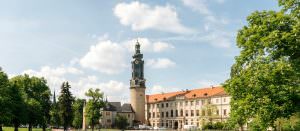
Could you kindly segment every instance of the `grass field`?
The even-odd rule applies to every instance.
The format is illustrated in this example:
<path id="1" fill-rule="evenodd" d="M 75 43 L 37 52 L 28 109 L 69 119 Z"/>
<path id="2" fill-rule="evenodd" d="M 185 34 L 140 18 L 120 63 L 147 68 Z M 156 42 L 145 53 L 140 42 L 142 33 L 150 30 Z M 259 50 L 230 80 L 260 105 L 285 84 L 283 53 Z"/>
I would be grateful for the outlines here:
<path id="1" fill-rule="evenodd" d="M 3 127 L 3 131 L 14 131 L 14 127 Z M 121 130 L 115 129 L 102 129 L 99 131 L 119 131 Z M 28 131 L 28 128 L 19 128 L 18 127 L 19 131 Z M 42 131 L 42 128 L 33 128 L 32 131 Z M 51 129 L 47 129 L 47 131 L 51 131 Z M 87 129 L 87 131 L 91 131 L 93 130 Z M 98 131 L 96 128 L 95 131 Z M 73 130 L 76 131 L 78 130 Z"/>
<path id="2" fill-rule="evenodd" d="M 3 131 L 14 131 L 14 127 L 3 127 Z M 19 131 L 28 131 L 28 128 L 18 128 Z M 32 131 L 42 131 L 42 128 L 33 128 Z M 47 131 L 50 131 L 50 129 L 47 129 Z"/>

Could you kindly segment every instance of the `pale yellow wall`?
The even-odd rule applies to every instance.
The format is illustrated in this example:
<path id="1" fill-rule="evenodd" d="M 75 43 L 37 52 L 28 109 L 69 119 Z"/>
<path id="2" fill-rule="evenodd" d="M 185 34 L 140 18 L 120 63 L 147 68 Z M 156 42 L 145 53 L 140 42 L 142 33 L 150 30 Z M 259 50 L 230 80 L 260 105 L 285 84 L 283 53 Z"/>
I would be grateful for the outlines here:
<path id="1" fill-rule="evenodd" d="M 143 123 L 145 123 L 145 88 L 131 88 L 130 91 L 130 101 L 132 102 L 130 102 L 135 113 L 135 119 L 142 122 Z"/>
<path id="2" fill-rule="evenodd" d="M 194 125 L 201 127 L 202 119 L 208 119 L 206 118 L 201 116 L 202 110 L 203 109 L 207 107 L 206 104 L 208 104 L 209 100 L 213 108 L 211 113 L 213 114 L 214 118 L 213 117 L 213 122 L 222 121 L 220 120 L 225 121 L 228 119 L 230 111 L 230 97 L 228 96 L 217 96 L 213 97 L 208 98 L 184 99 L 177 99 L 170 101 L 160 102 L 158 103 L 146 104 L 146 118 L 150 123 L 153 126 L 160 126 L 162 121 L 163 123 L 164 121 L 164 127 L 167 120 L 182 120 L 183 124 Z M 180 116 L 180 109 L 181 110 L 183 110 L 183 116 Z M 191 116 L 191 110 L 195 111 L 194 112 L 194 116 Z M 178 110 L 179 112 L 177 117 L 175 116 L 176 114 L 176 110 Z M 171 110 L 173 110 L 173 117 L 171 117 Z M 161 116 L 161 112 L 164 112 L 164 117 Z M 155 112 L 155 118 L 153 118 L 153 112 Z M 199 112 L 199 116 L 197 116 L 197 109 Z M 224 115 L 224 110 L 226 110 L 226 115 Z M 168 112 L 168 117 L 166 117 L 166 112 Z M 149 113 L 151 113 L 151 117 L 149 119 Z M 162 108 L 162 103 L 164 104 L 164 108 Z M 168 103 L 168 107 L 166 107 L 166 103 Z M 186 115 L 186 110 L 188 114 L 188 116 L 186 116 Z M 206 115 L 209 112 L 205 111 Z M 157 107 L 157 104 L 159 104 L 159 107 Z M 157 117 L 158 115 L 157 114 L 159 113 L 159 117 Z M 217 115 L 217 111 L 219 112 Z M 168 125 L 170 124 L 169 122 Z"/>

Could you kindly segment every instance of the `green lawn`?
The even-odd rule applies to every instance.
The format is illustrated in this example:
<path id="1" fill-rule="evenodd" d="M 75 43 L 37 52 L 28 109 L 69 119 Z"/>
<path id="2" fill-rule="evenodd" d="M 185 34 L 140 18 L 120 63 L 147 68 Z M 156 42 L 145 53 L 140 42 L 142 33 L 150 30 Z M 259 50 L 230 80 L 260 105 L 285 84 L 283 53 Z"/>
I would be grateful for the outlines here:
<path id="1" fill-rule="evenodd" d="M 14 127 L 3 127 L 3 131 L 14 131 Z M 19 131 L 28 131 L 28 128 L 19 128 L 18 127 Z M 42 131 L 42 128 L 33 128 L 32 131 Z M 50 129 L 47 129 L 47 131 L 50 131 Z"/>

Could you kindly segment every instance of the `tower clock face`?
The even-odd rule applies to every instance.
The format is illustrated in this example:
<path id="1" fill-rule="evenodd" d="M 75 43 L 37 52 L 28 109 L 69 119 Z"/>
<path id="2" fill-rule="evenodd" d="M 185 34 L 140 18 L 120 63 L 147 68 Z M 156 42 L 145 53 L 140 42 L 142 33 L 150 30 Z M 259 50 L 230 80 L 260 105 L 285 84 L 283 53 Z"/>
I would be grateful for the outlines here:
<path id="1" fill-rule="evenodd" d="M 139 64 L 139 61 L 135 61 L 135 64 Z"/>

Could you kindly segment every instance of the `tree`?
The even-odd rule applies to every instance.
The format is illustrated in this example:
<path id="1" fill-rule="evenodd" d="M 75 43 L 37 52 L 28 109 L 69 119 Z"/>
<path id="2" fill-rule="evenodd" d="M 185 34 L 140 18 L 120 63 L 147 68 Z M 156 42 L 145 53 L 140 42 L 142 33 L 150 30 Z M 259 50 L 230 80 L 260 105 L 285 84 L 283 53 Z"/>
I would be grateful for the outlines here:
<path id="1" fill-rule="evenodd" d="M 55 91 L 53 95 L 53 100 L 51 105 L 50 114 L 50 123 L 53 127 L 58 128 L 59 128 L 61 120 L 60 119 L 59 112 L 58 103 L 56 102 L 56 98 Z"/>
<path id="2" fill-rule="evenodd" d="M 72 124 L 74 128 L 75 127 L 77 129 L 82 128 L 83 114 L 83 108 L 85 100 L 83 99 L 76 99 L 73 105 L 74 117 Z"/>
<path id="3" fill-rule="evenodd" d="M 29 76 L 25 74 L 26 75 L 20 75 L 13 78 L 12 79 L 14 86 L 16 86 L 23 91 L 23 95 L 20 95 L 23 97 L 26 107 L 25 109 L 26 113 L 26 123 L 28 123 L 28 130 L 31 131 L 33 125 L 38 124 L 42 125 L 44 131 L 45 129 L 46 131 L 46 126 L 49 120 L 50 100 L 50 90 L 45 79 L 32 76 L 34 77 L 29 77 Z"/>
<path id="4" fill-rule="evenodd" d="M 25 122 L 27 117 L 26 106 L 24 99 L 25 92 L 24 92 L 21 87 L 20 89 L 19 82 L 16 77 L 9 80 L 10 83 L 10 87 L 9 94 L 11 98 L 10 101 L 11 119 L 10 117 L 12 123 L 14 127 L 14 131 L 18 131 L 18 128 L 20 124 Z"/>
<path id="5" fill-rule="evenodd" d="M 127 118 L 126 117 L 121 115 L 117 115 L 115 119 L 115 124 L 118 129 L 122 129 L 122 130 L 126 129 L 129 124 L 127 121 Z"/>
<path id="6" fill-rule="evenodd" d="M 92 90 L 94 89 L 89 89 L 88 92 L 85 93 L 86 96 L 90 98 L 87 103 L 86 110 L 86 115 L 88 123 L 91 125 L 92 129 L 93 130 L 94 130 L 94 126 L 98 123 L 101 116 L 100 111 L 101 108 L 104 107 L 103 94 L 102 92 L 101 94 L 99 89 Z"/>
<path id="7" fill-rule="evenodd" d="M 231 96 L 231 108 L 230 121 L 241 126 L 253 118 L 253 128 L 265 130 L 269 127 L 274 127 L 274 122 L 279 118 L 289 118 L 294 112 L 299 112 L 300 91 L 300 21 L 299 16 L 300 2 L 293 0 L 279 0 L 279 4 L 284 7 L 280 12 L 271 11 L 253 12 L 247 19 L 248 25 L 243 27 L 238 33 L 237 38 L 237 45 L 241 50 L 240 55 L 235 58 L 235 62 L 231 70 L 230 79 L 227 80 L 224 85 L 225 89 Z"/>
<path id="8" fill-rule="evenodd" d="M 73 113 L 72 106 L 74 99 L 70 91 L 68 90 L 71 88 L 68 82 L 63 82 L 62 86 L 61 87 L 61 93 L 58 99 L 59 100 L 58 104 L 59 108 L 59 112 L 61 121 L 64 127 L 64 130 L 66 131 L 71 124 L 72 122 L 73 117 Z"/>
<path id="9" fill-rule="evenodd" d="M 1 107 L 0 114 L 0 131 L 2 131 L 2 124 L 6 123 L 10 120 L 11 114 L 10 106 L 11 106 L 9 102 L 11 101 L 11 98 L 9 94 L 9 88 L 10 88 L 9 84 L 9 80 L 6 74 L 7 73 L 4 73 L 1 69 L 0 67 L 0 109 Z"/>

